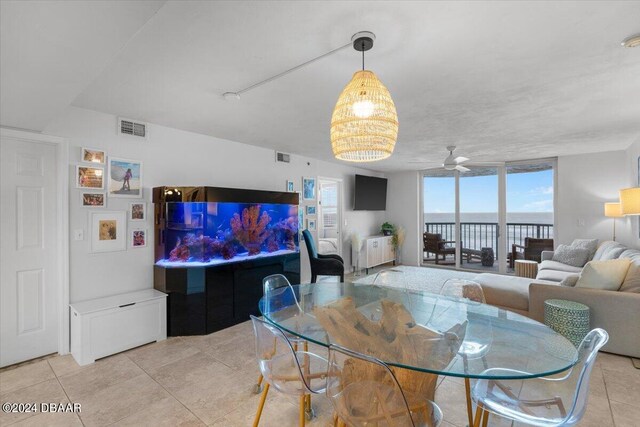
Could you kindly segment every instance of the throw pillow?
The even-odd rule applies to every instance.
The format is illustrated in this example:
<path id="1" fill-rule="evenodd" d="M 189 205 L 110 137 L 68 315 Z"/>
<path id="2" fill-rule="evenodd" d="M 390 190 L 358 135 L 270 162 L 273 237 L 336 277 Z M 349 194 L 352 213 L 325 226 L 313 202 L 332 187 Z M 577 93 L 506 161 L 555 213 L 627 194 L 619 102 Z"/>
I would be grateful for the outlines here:
<path id="1" fill-rule="evenodd" d="M 619 291 L 624 292 L 629 292 L 640 293 L 640 265 L 632 262 L 628 269 L 627 274 L 619 290 Z"/>
<path id="2" fill-rule="evenodd" d="M 588 260 L 592 260 L 598 248 L 598 239 L 575 239 L 571 245 L 572 247 L 588 249 L 590 251 Z"/>
<path id="3" fill-rule="evenodd" d="M 576 274 L 577 275 L 570 275 L 563 279 L 560 283 L 561 286 L 570 287 L 575 287 L 576 284 L 580 276 Z"/>
<path id="4" fill-rule="evenodd" d="M 629 269 L 630 261 L 627 259 L 615 259 L 617 260 L 592 261 L 586 264 L 581 273 L 575 287 L 617 291 L 621 286 Z"/>
<path id="5" fill-rule="evenodd" d="M 614 247 L 603 253 L 601 258 L 599 259 L 602 260 L 607 260 L 618 259 L 620 256 L 626 249 L 625 247 Z"/>
<path id="6" fill-rule="evenodd" d="M 559 245 L 554 252 L 552 260 L 568 265 L 576 267 L 583 267 L 589 259 L 590 254 L 590 250 L 585 248 L 581 248 L 564 245 Z"/>

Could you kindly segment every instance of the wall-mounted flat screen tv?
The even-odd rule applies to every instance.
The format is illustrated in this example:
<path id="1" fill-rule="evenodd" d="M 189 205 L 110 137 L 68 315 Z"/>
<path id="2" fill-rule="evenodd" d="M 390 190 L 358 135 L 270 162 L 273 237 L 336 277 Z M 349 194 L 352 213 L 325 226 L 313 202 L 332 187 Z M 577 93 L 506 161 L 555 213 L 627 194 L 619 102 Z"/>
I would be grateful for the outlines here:
<path id="1" fill-rule="evenodd" d="M 387 179 L 360 175 L 355 175 L 355 192 L 354 210 L 374 211 L 379 210 L 386 210 L 387 183 Z"/>

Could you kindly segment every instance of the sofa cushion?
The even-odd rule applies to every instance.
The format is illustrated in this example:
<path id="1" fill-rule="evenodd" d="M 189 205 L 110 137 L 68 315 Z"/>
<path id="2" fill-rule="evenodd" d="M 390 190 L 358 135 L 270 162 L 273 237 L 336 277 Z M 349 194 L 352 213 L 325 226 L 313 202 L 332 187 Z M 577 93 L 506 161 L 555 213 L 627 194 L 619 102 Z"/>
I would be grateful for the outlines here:
<path id="1" fill-rule="evenodd" d="M 635 265 L 640 265 L 640 250 L 634 249 L 626 249 L 620 254 L 619 258 L 628 259 L 630 259 L 632 263 L 637 264 Z"/>
<path id="2" fill-rule="evenodd" d="M 604 241 L 598 248 L 592 259 L 598 261 L 598 260 L 602 260 L 604 255 L 605 256 L 611 250 L 617 248 L 624 247 L 623 245 L 617 242 L 611 241 Z"/>
<path id="3" fill-rule="evenodd" d="M 473 280 L 482 286 L 487 304 L 495 305 L 527 311 L 529 304 L 529 285 L 535 280 L 528 278 L 513 277 L 488 273 L 484 273 L 476 276 Z"/>
<path id="4" fill-rule="evenodd" d="M 575 275 L 575 272 L 570 272 L 555 270 L 543 270 L 539 271 L 536 277 L 536 284 L 541 280 L 553 282 L 560 282 L 569 276 Z"/>
<path id="5" fill-rule="evenodd" d="M 631 262 L 627 259 L 616 259 L 614 260 L 591 261 L 585 266 L 575 287 L 617 291 L 621 286 L 626 276 Z"/>
<path id="6" fill-rule="evenodd" d="M 632 262 L 628 270 L 624 280 L 622 284 L 619 289 L 620 292 L 629 292 L 640 293 L 640 262 L 636 263 Z"/>
<path id="7" fill-rule="evenodd" d="M 596 252 L 598 245 L 599 239 L 575 239 L 570 246 L 574 247 L 581 248 L 589 250 L 589 256 L 588 260 L 591 260 Z"/>
<path id="8" fill-rule="evenodd" d="M 576 247 L 565 245 L 559 245 L 554 252 L 552 260 L 561 263 L 576 267 L 582 267 L 586 264 L 589 259 L 590 254 L 590 250 L 585 248 Z"/>
<path id="9" fill-rule="evenodd" d="M 580 277 L 577 273 L 576 275 L 572 275 L 568 276 L 560 282 L 560 286 L 571 287 L 575 287 L 576 284 Z"/>
<path id="10" fill-rule="evenodd" d="M 545 260 L 540 263 L 538 267 L 538 271 L 545 270 L 553 270 L 569 272 L 576 273 L 580 273 L 582 269 L 581 267 L 575 267 L 570 265 L 564 264 L 560 262 L 551 260 Z"/>
<path id="11" fill-rule="evenodd" d="M 628 249 L 623 246 L 619 247 L 614 247 L 604 253 L 600 259 L 600 261 L 611 260 L 618 259 L 621 254 L 626 250 Z"/>

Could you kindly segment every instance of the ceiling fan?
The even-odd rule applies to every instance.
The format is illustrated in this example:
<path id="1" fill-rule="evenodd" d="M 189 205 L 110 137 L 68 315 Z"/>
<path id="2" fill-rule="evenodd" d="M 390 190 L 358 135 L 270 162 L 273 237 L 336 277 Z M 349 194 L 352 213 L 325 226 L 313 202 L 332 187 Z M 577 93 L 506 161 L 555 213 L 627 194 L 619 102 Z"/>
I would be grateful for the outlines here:
<path id="1" fill-rule="evenodd" d="M 444 161 L 443 166 L 445 170 L 457 170 L 462 173 L 467 172 L 471 170 L 461 164 L 465 163 L 471 159 L 461 156 L 455 157 L 453 153 L 457 146 L 447 146 L 447 150 L 449 151 L 449 155 Z"/>

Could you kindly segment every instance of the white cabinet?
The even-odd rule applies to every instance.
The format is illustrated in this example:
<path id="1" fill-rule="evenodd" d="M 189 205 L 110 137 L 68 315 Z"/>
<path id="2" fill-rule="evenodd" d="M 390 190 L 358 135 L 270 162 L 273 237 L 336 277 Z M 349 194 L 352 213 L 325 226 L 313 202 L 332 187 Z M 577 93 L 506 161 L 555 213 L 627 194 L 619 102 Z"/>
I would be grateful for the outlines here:
<path id="1" fill-rule="evenodd" d="M 360 268 L 365 268 L 368 274 L 368 269 L 376 266 L 390 262 L 395 261 L 395 251 L 392 242 L 392 236 L 372 236 L 364 239 L 363 247 L 360 253 Z"/>
<path id="2" fill-rule="evenodd" d="M 166 299 L 167 295 L 154 289 L 145 290 L 70 304 L 71 328 L 71 352 L 78 365 L 84 365 L 92 363 L 97 359 L 148 343 L 166 339 Z"/>

